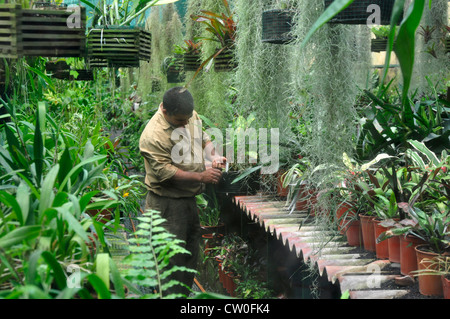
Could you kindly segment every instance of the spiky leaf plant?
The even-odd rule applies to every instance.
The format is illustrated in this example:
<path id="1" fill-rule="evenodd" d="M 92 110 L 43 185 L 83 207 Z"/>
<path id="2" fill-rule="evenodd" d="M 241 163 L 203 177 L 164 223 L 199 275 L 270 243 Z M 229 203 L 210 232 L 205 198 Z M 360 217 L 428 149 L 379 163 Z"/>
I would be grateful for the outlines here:
<path id="1" fill-rule="evenodd" d="M 143 298 L 164 298 L 169 299 L 185 296 L 178 294 L 164 294 L 168 289 L 178 285 L 185 286 L 183 283 L 175 280 L 167 280 L 171 274 L 177 271 L 192 272 L 196 272 L 195 270 L 179 266 L 173 266 L 169 264 L 170 258 L 178 254 L 189 254 L 190 252 L 183 247 L 183 241 L 175 238 L 177 237 L 170 233 L 162 226 L 165 221 L 161 216 L 159 211 L 152 210 L 148 210 L 140 217 L 138 217 L 139 222 L 138 229 L 134 234 L 133 238 L 129 239 L 130 247 L 129 245 L 130 254 L 123 262 L 130 266 L 125 272 L 125 277 L 132 283 L 145 288 L 149 288 L 153 291 L 144 295 Z"/>

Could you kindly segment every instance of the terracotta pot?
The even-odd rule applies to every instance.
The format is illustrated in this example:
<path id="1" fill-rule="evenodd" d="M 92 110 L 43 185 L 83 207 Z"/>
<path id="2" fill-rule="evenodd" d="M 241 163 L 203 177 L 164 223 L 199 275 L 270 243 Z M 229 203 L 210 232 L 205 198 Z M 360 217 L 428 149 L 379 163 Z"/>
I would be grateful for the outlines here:
<path id="1" fill-rule="evenodd" d="M 96 220 L 104 224 L 105 224 L 111 221 L 113 216 L 114 208 L 103 209 L 105 210 L 94 209 L 86 210 L 86 213 L 92 217 L 96 217 Z"/>
<path id="2" fill-rule="evenodd" d="M 375 237 L 373 222 L 373 216 L 372 216 L 360 214 L 359 215 L 361 222 L 361 226 L 363 239 L 364 247 L 365 250 L 374 252 L 376 251 L 375 244 L 376 246 Z"/>
<path id="3" fill-rule="evenodd" d="M 218 265 L 218 268 L 219 280 L 223 285 L 224 283 L 224 275 L 225 275 L 223 270 L 222 268 L 222 264 L 221 261 Z"/>
<path id="4" fill-rule="evenodd" d="M 342 235 L 341 228 L 342 228 L 346 218 L 353 217 L 357 216 L 353 206 L 353 205 L 347 202 L 344 202 L 340 203 L 336 211 L 336 219 L 338 223 L 338 229 Z"/>
<path id="5" fill-rule="evenodd" d="M 419 290 L 422 295 L 431 296 L 443 296 L 443 289 L 441 276 L 436 274 L 425 275 L 425 274 L 418 272 Z M 429 245 L 416 245 L 415 249 L 417 260 L 418 270 L 429 270 L 433 271 L 438 269 L 438 265 L 433 263 L 433 259 L 439 256 L 439 254 L 432 252 L 426 250 Z"/>
<path id="6" fill-rule="evenodd" d="M 395 236 L 388 239 L 389 253 L 389 261 L 395 263 L 400 263 L 400 240 L 399 236 Z"/>
<path id="7" fill-rule="evenodd" d="M 216 226 L 210 226 L 200 225 L 202 235 L 207 234 L 217 233 L 218 234 L 225 234 L 225 225 L 224 223 L 220 223 Z"/>
<path id="8" fill-rule="evenodd" d="M 342 230 L 345 234 L 347 238 L 348 243 L 350 246 L 359 247 L 363 246 L 363 242 L 361 229 L 361 225 L 360 220 L 345 220 L 344 226 Z"/>
<path id="9" fill-rule="evenodd" d="M 287 197 L 289 192 L 289 187 L 287 187 L 283 188 L 282 185 L 283 184 L 282 177 L 285 172 L 286 171 L 278 171 L 276 175 L 277 181 L 277 195 L 280 197 Z"/>
<path id="10" fill-rule="evenodd" d="M 450 299 L 450 278 L 446 277 L 445 275 L 441 275 L 442 285 L 443 289 L 443 293 L 444 299 Z"/>
<path id="11" fill-rule="evenodd" d="M 419 238 L 411 235 L 405 236 L 399 236 L 400 242 L 400 258 L 401 274 L 411 276 L 413 271 L 418 270 L 415 248 L 418 245 L 425 244 L 425 242 Z"/>
<path id="12" fill-rule="evenodd" d="M 315 211 L 314 207 L 317 202 L 316 193 L 315 195 L 315 190 L 313 189 L 308 188 L 308 186 L 301 186 L 301 188 L 299 198 L 300 198 L 296 203 L 296 210 L 298 211 L 307 212 L 309 211 L 311 215 L 315 215 Z"/>
<path id="13" fill-rule="evenodd" d="M 389 259 L 389 245 L 387 240 L 385 240 L 375 244 L 376 251 L 376 255 L 378 259 Z M 380 223 L 383 221 L 375 218 L 373 221 L 374 228 L 375 240 L 384 232 L 388 229 L 387 228 L 380 225 Z"/>

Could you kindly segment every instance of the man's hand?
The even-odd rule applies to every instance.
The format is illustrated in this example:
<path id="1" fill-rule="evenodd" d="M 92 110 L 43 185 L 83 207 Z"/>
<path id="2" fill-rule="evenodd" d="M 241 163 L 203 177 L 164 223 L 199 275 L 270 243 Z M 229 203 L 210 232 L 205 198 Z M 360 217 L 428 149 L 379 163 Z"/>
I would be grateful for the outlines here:
<path id="1" fill-rule="evenodd" d="M 214 158 L 212 162 L 212 168 L 215 168 L 224 169 L 226 166 L 227 159 L 226 158 L 221 156 L 218 156 Z"/>
<path id="2" fill-rule="evenodd" d="M 221 178 L 222 174 L 221 170 L 214 168 L 211 168 L 207 169 L 201 173 L 201 182 L 207 184 L 218 184 Z"/>

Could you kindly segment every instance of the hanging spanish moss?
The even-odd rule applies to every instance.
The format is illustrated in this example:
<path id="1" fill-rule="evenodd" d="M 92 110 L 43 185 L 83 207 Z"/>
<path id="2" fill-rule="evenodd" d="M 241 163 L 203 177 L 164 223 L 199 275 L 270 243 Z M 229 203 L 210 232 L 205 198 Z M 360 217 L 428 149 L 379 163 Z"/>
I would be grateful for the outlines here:
<path id="1" fill-rule="evenodd" d="M 236 57 L 238 64 L 235 79 L 235 86 L 237 90 L 236 111 L 239 115 L 246 117 L 253 113 L 262 128 L 280 128 L 280 145 L 289 146 L 280 148 L 280 159 L 282 163 L 287 164 L 291 157 L 292 150 L 296 149 L 293 143 L 294 136 L 290 128 L 290 105 L 288 85 L 291 81 L 291 66 L 292 62 L 291 53 L 293 49 L 292 45 L 282 45 L 262 43 L 262 15 L 265 10 L 277 8 L 276 3 L 260 0 L 249 1 L 245 0 L 236 0 L 236 12 L 238 17 L 237 30 Z"/>
<path id="2" fill-rule="evenodd" d="M 307 180 L 321 195 L 326 194 L 326 190 L 335 186 L 336 172 L 344 169 L 343 158 L 344 152 L 352 156 L 354 146 L 353 141 L 356 134 L 358 115 L 354 106 L 361 89 L 365 87 L 367 77 L 371 72 L 370 29 L 366 26 L 353 25 L 327 24 L 318 30 L 303 49 L 299 45 L 308 31 L 323 11 L 323 2 L 320 1 L 314 4 L 302 2 L 298 4 L 298 14 L 296 18 L 297 23 L 293 33 L 296 37 L 298 42 L 293 56 L 298 58 L 290 60 L 294 72 L 291 95 L 306 127 L 307 134 L 302 136 L 302 142 L 303 154 L 311 161 L 311 171 Z M 316 223 L 328 228 L 330 220 L 326 214 L 334 209 L 334 204 L 329 196 L 319 196 Z M 329 238 L 320 238 L 316 241 L 318 250 L 328 242 Z"/>
<path id="3" fill-rule="evenodd" d="M 342 154 L 345 152 L 351 156 L 352 152 L 352 141 L 355 134 L 357 115 L 354 106 L 360 87 L 364 87 L 367 75 L 370 71 L 370 34 L 367 26 L 347 25 L 333 25 L 329 24 L 322 27 L 311 39 L 307 46 L 303 49 L 296 49 L 294 56 L 299 57 L 292 61 L 295 72 L 292 95 L 296 100 L 308 125 L 308 133 L 304 139 L 304 151 L 315 166 L 327 163 L 331 170 L 326 173 L 332 173 L 331 167 L 335 165 L 342 166 Z M 298 39 L 297 41 L 301 41 L 313 23 L 323 11 L 323 4 L 320 2 L 316 5 L 300 3 L 298 13 L 298 22 L 294 32 Z"/>
<path id="4" fill-rule="evenodd" d="M 449 25 L 449 18 L 448 14 L 449 8 L 448 0 L 433 0 L 431 8 L 426 5 L 421 23 L 418 29 L 416 38 L 417 42 L 416 49 L 416 68 L 415 72 L 416 86 L 413 82 L 413 87 L 417 87 L 420 93 L 430 93 L 430 87 L 426 78 L 427 76 L 434 87 L 436 84 L 439 92 L 447 87 L 447 83 L 441 79 L 450 79 L 450 58 L 448 53 L 446 53 L 445 39 L 448 32 L 445 26 Z"/>

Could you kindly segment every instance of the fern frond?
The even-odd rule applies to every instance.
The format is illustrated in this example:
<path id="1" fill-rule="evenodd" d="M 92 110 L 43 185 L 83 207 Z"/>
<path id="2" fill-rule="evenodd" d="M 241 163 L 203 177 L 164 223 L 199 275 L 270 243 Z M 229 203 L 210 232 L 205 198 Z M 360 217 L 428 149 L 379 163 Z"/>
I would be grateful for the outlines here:
<path id="1" fill-rule="evenodd" d="M 196 272 L 196 270 L 190 269 L 185 267 L 171 266 L 169 262 L 172 257 L 178 254 L 190 254 L 190 252 L 183 247 L 184 241 L 175 238 L 177 237 L 170 233 L 162 226 L 165 221 L 158 211 L 148 210 L 142 216 L 137 218 L 140 222 L 138 226 L 138 230 L 134 232 L 133 237 L 129 239 L 129 247 L 130 255 L 126 257 L 124 261 L 129 267 L 125 271 L 125 278 L 133 284 L 142 287 L 151 288 L 152 293 L 143 295 L 142 298 L 163 298 L 163 297 L 163 292 L 172 287 L 177 286 L 186 286 L 182 283 L 175 280 L 171 280 L 167 281 L 171 274 L 177 271 Z M 166 295 L 164 298 L 171 299 L 179 295 Z"/>

